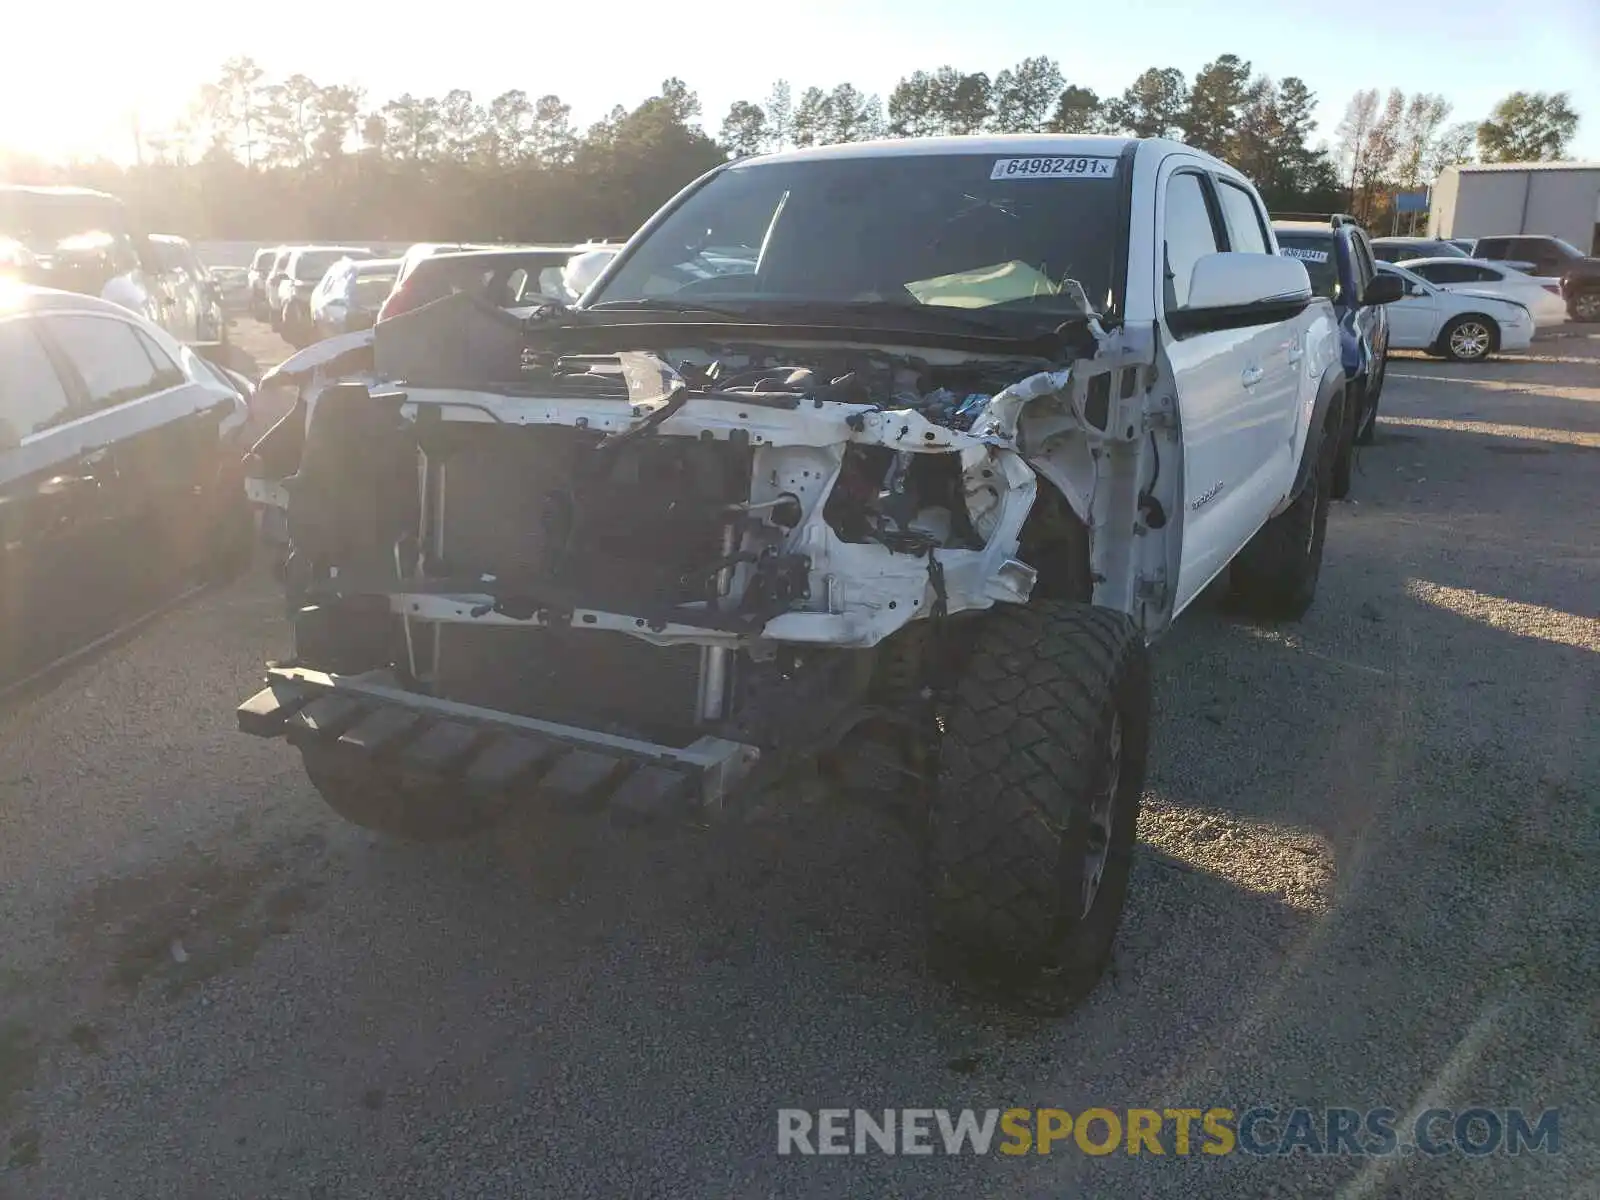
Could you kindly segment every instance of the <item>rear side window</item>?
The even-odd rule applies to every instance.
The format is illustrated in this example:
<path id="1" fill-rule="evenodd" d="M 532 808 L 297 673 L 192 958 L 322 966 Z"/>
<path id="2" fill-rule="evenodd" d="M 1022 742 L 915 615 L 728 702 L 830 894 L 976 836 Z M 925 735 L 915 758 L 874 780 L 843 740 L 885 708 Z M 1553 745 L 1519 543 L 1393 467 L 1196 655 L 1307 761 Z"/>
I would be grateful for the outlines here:
<path id="1" fill-rule="evenodd" d="M 1509 257 L 1507 253 L 1509 246 L 1508 239 L 1500 238 L 1486 238 L 1478 241 L 1475 247 L 1476 257 L 1499 259 Z"/>
<path id="2" fill-rule="evenodd" d="M 1187 304 L 1194 265 L 1201 257 L 1219 251 L 1219 239 L 1204 181 L 1198 173 L 1187 171 L 1174 175 L 1168 183 L 1163 224 L 1165 291 L 1165 304 L 1168 309 L 1179 308 Z"/>
<path id="3" fill-rule="evenodd" d="M 1218 180 L 1218 192 L 1229 235 L 1231 251 L 1247 253 L 1270 253 L 1264 222 L 1254 199 L 1243 189 L 1225 180 Z"/>
<path id="4" fill-rule="evenodd" d="M 45 318 L 49 334 L 64 351 L 86 386 L 89 411 L 107 408 L 140 398 L 180 382 L 181 375 L 168 357 L 133 326 L 115 318 L 85 315 L 62 315 Z"/>
<path id="5" fill-rule="evenodd" d="M 0 323 L 0 416 L 19 439 L 49 428 L 65 419 L 69 406 L 69 397 L 44 346 L 39 340 L 30 320 L 14 319 Z"/>

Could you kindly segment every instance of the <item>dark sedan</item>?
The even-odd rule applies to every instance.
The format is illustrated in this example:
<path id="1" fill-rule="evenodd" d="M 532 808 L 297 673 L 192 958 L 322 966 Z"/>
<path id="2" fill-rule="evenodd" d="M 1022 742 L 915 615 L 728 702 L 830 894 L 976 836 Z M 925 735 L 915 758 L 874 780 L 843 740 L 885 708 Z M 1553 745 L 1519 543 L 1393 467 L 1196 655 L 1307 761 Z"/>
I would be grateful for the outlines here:
<path id="1" fill-rule="evenodd" d="M 243 496 L 241 439 L 248 419 L 249 382 L 205 361 L 162 330 L 118 305 L 82 295 L 22 286 L 8 289 L 0 311 L 0 679 L 0 690 L 59 664 L 202 580 L 227 575 L 247 563 L 253 542 L 250 510 Z"/>

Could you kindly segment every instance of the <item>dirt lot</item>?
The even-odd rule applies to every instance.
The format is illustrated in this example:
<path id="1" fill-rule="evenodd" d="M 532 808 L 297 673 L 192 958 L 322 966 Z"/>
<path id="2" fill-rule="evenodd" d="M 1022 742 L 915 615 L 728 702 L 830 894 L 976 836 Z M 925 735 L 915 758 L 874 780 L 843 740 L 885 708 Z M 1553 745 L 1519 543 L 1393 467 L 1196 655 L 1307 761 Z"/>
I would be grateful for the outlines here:
<path id="1" fill-rule="evenodd" d="M 1600 886 L 1600 332 L 1578 333 L 1479 369 L 1398 356 L 1392 363 L 1378 443 L 1361 454 L 1354 502 L 1335 508 L 1318 604 L 1302 625 L 1270 629 L 1195 610 L 1157 650 L 1159 725 L 1132 896 L 1113 976 L 1071 1017 L 1028 1020 L 955 996 L 923 976 L 914 852 L 886 821 L 822 795 L 709 834 L 657 839 L 548 828 L 531 813 L 482 840 L 447 850 L 397 847 L 337 822 L 303 780 L 293 751 L 233 733 L 233 708 L 285 640 L 273 585 L 261 576 L 188 604 L 0 722 L 0 1197 L 1024 1196 L 1592 1195 L 1600 1170 L 1600 949 L 1592 914 Z M 1051 1156 L 778 1158 L 777 1107 L 1249 1107 L 1561 1108 L 1560 1153 L 1514 1157 L 1086 1156 L 1065 1143 Z M 256 328 L 237 339 L 265 361 L 280 351 Z"/>

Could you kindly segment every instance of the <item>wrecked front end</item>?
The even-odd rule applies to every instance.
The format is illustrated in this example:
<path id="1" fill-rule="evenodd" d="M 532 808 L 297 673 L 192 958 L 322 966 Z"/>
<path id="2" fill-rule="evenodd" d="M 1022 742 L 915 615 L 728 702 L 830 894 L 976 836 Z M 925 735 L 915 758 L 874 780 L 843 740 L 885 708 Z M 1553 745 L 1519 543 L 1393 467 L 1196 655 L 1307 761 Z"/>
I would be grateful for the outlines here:
<path id="1" fill-rule="evenodd" d="M 297 460 L 281 486 L 291 550 L 285 571 L 296 656 L 240 714 L 249 731 L 364 745 L 399 721 L 414 742 L 431 723 L 466 727 L 453 767 L 468 777 L 496 738 L 543 743 L 602 762 L 580 780 L 640 803 L 718 802 L 733 785 L 836 747 L 858 728 L 932 688 L 930 644 L 949 640 L 963 614 L 1028 601 L 1041 575 L 1025 548 L 1046 510 L 1091 532 L 1097 523 L 1137 520 L 1153 359 L 1148 345 L 1088 324 L 1070 347 L 1016 354 L 1003 346 L 907 345 L 812 329 L 738 330 L 650 325 L 540 329 L 461 295 L 378 326 L 368 363 L 325 352 L 302 371 L 301 415 L 281 435 Z M 1085 539 L 1085 576 L 1097 599 L 1130 611 L 1155 597 L 1124 539 Z"/>

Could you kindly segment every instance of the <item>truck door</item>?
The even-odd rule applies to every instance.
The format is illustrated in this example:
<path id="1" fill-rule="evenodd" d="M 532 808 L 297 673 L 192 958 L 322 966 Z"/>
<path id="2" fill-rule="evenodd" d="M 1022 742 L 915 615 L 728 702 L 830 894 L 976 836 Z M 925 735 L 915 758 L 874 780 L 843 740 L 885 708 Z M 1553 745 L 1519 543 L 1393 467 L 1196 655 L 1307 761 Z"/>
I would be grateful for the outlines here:
<path id="1" fill-rule="evenodd" d="M 1291 349 L 1280 326 L 1226 329 L 1179 336 L 1166 327 L 1167 354 L 1174 374 L 1185 446 L 1182 554 L 1175 603 L 1181 608 L 1217 574 L 1258 527 L 1284 487 L 1282 465 L 1289 453 L 1284 443 L 1282 392 Z M 1185 305 L 1191 273 L 1198 258 L 1227 249 L 1226 230 L 1210 176 L 1197 165 L 1164 169 L 1157 211 L 1163 316 Z"/>

